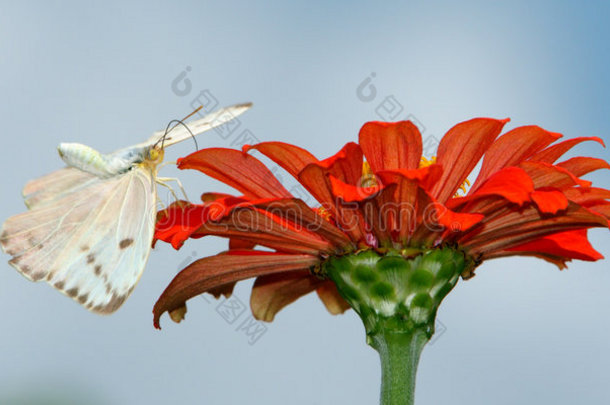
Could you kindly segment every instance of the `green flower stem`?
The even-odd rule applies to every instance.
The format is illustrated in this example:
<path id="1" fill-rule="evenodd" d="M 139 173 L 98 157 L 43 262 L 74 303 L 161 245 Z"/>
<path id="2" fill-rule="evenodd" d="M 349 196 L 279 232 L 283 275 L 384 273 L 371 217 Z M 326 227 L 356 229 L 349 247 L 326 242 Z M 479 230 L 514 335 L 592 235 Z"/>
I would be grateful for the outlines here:
<path id="1" fill-rule="evenodd" d="M 322 266 L 322 274 L 334 281 L 340 294 L 362 318 L 367 334 L 367 343 L 380 353 L 382 372 L 381 405 L 409 405 L 414 403 L 415 380 L 418 362 L 423 348 L 433 334 L 437 310 L 444 297 L 453 289 L 462 272 L 474 264 L 461 251 L 453 248 L 444 247 L 426 250 L 411 249 L 398 251 L 392 250 L 382 254 L 371 250 L 362 251 L 354 254 L 330 258 Z"/>
<path id="2" fill-rule="evenodd" d="M 420 356 L 425 344 L 429 341 L 425 331 L 417 330 L 410 332 L 382 331 L 371 337 L 371 346 L 377 350 L 380 356 L 382 373 L 381 396 L 380 404 L 385 405 L 410 405 L 414 404 L 416 374 Z"/>

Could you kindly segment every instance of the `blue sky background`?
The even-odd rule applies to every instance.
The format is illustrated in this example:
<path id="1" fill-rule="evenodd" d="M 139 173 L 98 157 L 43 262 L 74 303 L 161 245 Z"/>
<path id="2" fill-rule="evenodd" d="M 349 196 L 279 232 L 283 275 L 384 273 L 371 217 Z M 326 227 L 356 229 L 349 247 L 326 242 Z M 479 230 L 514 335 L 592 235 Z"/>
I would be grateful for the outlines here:
<path id="1" fill-rule="evenodd" d="M 256 106 L 241 119 L 240 133 L 246 129 L 259 140 L 278 140 L 299 144 L 323 158 L 336 152 L 345 142 L 354 141 L 363 122 L 384 118 L 379 112 L 418 120 L 430 145 L 455 123 L 477 116 L 511 117 L 507 128 L 534 123 L 568 137 L 599 136 L 609 143 L 609 2 L 544 1 L 374 2 L 144 2 L 89 4 L 50 2 L 0 3 L 0 116 L 3 122 L 2 213 L 7 218 L 24 210 L 19 191 L 26 181 L 62 166 L 55 149 L 60 141 L 78 141 L 107 152 L 142 141 L 173 118 L 185 116 L 201 92 L 222 105 L 251 100 Z M 0 403 L 13 403 L 19 398 L 98 404 L 165 403 L 250 404 L 370 404 L 378 402 L 379 368 L 377 354 L 364 344 L 364 330 L 354 312 L 332 318 L 314 296 L 306 297 L 280 313 L 253 345 L 239 325 L 247 320 L 248 310 L 230 325 L 216 310 L 217 302 L 192 299 L 186 321 L 177 326 L 164 317 L 162 332 L 152 329 L 152 304 L 176 272 L 192 259 L 224 250 L 225 242 L 211 239 L 189 242 L 179 253 L 162 244 L 154 251 L 138 288 L 120 311 L 108 318 L 92 315 L 44 284 L 29 283 L 7 264 L 0 264 L 0 307 L 3 313 L 0 337 Z M 418 377 L 417 404 L 609 404 L 608 380 L 610 359 L 610 308 L 608 260 L 592 263 L 575 262 L 563 273 L 544 261 L 517 258 L 484 263 L 473 280 L 459 283 L 440 308 L 439 317 L 445 331 L 424 351 Z M 193 198 L 203 191 L 223 188 L 200 174 L 178 173 Z M 200 147 L 238 145 L 237 132 L 224 139 L 214 132 L 198 138 Z M 609 231 L 595 230 L 590 233 L 595 248 L 610 257 Z M 608 150 L 594 143 L 579 145 L 573 153 L 610 159 Z M 191 153 L 194 144 L 186 142 L 167 150 L 167 160 Z M 607 171 L 587 176 L 601 187 L 610 187 Z M 236 298 L 247 305 L 250 282 L 237 287 Z M 375 95 L 356 91 L 369 77 Z M 169 166 L 161 174 L 177 175 Z M 295 183 L 284 175 L 288 188 Z M 184 80 L 173 81 L 184 71 Z"/>

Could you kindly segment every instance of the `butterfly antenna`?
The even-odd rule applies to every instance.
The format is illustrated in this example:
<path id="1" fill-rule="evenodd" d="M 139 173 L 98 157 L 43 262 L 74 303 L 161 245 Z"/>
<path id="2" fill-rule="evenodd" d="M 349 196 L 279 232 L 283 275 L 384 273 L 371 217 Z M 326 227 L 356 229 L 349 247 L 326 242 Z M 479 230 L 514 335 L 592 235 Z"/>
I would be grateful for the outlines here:
<path id="1" fill-rule="evenodd" d="M 195 143 L 196 149 L 198 151 L 198 144 L 195 136 L 190 129 L 184 122 L 186 120 L 195 114 L 203 108 L 203 106 L 199 106 L 199 107 L 182 119 L 181 120 L 175 119 L 170 121 L 167 126 L 164 134 L 160 140 L 154 145 L 156 146 L 161 141 L 161 149 L 165 148 L 164 147 L 164 143 L 165 139 L 170 132 L 179 125 L 183 125 L 188 132 L 189 132 Z"/>

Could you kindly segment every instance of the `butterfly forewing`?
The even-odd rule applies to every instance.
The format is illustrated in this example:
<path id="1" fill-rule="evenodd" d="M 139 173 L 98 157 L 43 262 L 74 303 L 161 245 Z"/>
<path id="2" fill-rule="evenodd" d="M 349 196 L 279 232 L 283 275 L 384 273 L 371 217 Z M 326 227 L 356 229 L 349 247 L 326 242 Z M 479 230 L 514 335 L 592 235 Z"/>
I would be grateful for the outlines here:
<path id="1" fill-rule="evenodd" d="M 244 103 L 222 108 L 214 112 L 208 114 L 202 118 L 187 123 L 189 131 L 183 126 L 179 125 L 174 128 L 166 135 L 166 131 L 157 131 L 146 143 L 153 145 L 160 141 L 165 136 L 163 143 L 164 146 L 169 146 L 187 139 L 193 135 L 197 135 L 217 127 L 233 120 L 253 106 L 251 103 Z"/>

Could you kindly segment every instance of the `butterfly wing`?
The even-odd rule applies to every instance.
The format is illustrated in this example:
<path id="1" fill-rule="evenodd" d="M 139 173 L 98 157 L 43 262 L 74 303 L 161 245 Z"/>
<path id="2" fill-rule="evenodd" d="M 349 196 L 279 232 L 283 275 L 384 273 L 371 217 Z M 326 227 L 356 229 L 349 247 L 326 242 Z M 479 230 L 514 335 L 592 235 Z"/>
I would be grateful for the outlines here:
<path id="1" fill-rule="evenodd" d="M 154 167 L 147 165 L 138 165 L 125 174 L 107 179 L 95 179 L 84 186 L 77 182 L 57 193 L 44 203 L 34 204 L 30 211 L 11 217 L 4 223 L 0 239 L 0 243 L 4 251 L 13 256 L 10 263 L 26 277 L 34 282 L 44 280 L 92 311 L 100 313 L 110 313 L 118 309 L 132 291 L 141 275 L 149 255 L 154 229 L 156 192 L 154 178 Z M 54 173 L 60 180 L 68 174 L 61 170 Z M 53 174 L 46 176 L 52 182 Z"/>
<path id="2" fill-rule="evenodd" d="M 252 103 L 244 103 L 222 108 L 205 116 L 201 119 L 186 123 L 186 124 L 194 136 L 224 124 L 234 119 L 252 107 Z M 163 142 L 164 146 L 172 145 L 187 139 L 191 137 L 191 133 L 187 129 L 180 125 L 178 125 L 169 132 Z M 145 144 L 154 145 L 162 139 L 166 132 L 164 130 L 155 132 L 151 138 Z"/>
<path id="3" fill-rule="evenodd" d="M 49 202 L 53 201 L 77 190 L 85 188 L 98 181 L 97 177 L 91 174 L 72 167 L 67 167 L 30 181 L 24 187 L 22 192 L 26 206 L 31 209 Z"/>

